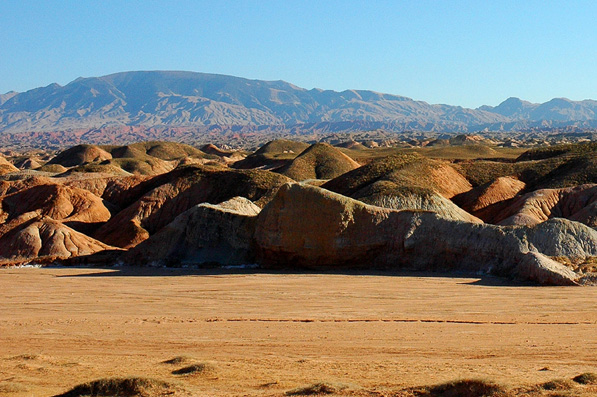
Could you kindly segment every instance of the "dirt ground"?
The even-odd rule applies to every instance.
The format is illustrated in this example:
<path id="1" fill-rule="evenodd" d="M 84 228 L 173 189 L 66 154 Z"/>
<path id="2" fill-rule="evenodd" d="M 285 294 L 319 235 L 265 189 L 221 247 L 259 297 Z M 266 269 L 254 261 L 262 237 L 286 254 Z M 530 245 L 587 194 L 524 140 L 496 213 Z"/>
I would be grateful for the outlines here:
<path id="1" fill-rule="evenodd" d="M 460 378 L 486 378 L 505 385 L 528 385 L 597 370 L 597 287 L 541 287 L 506 284 L 497 279 L 461 278 L 416 275 L 256 274 L 206 274 L 187 270 L 26 268 L 22 269 L 0 269 L 0 395 L 29 396 L 49 396 L 64 392 L 76 384 L 103 377 L 147 376 L 178 384 L 195 395 L 281 395 L 287 390 L 321 381 L 346 385 L 349 389 L 381 395 L 409 386 L 433 384 Z M 172 375 L 172 371 L 184 366 L 161 363 L 176 356 L 189 356 L 189 362 L 205 363 L 210 370 L 196 375 Z"/>

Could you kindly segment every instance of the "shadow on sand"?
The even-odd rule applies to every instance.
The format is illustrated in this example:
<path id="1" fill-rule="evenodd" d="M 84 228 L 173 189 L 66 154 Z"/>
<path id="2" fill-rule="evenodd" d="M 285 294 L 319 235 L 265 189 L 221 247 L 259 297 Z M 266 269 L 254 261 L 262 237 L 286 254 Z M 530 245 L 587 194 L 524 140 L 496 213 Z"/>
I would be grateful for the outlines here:
<path id="1" fill-rule="evenodd" d="M 375 270 L 365 269 L 349 270 L 327 269 L 320 270 L 306 269 L 273 269 L 250 266 L 244 267 L 160 267 L 127 266 L 109 267 L 103 267 L 61 266 L 61 268 L 90 270 L 95 269 L 99 271 L 81 274 L 63 275 L 55 276 L 62 278 L 112 277 L 166 277 L 199 276 L 248 275 L 323 275 L 364 276 L 402 277 L 415 278 L 446 278 L 463 280 L 459 284 L 475 286 L 504 287 L 535 286 L 536 284 L 511 280 L 494 276 L 457 272 L 425 272 L 397 270 Z"/>

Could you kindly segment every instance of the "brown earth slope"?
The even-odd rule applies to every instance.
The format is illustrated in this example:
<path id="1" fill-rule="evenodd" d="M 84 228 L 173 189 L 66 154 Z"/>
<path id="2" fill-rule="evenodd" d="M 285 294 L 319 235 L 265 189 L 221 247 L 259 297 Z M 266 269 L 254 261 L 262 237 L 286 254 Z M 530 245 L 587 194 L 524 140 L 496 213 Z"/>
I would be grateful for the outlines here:
<path id="1" fill-rule="evenodd" d="M 66 150 L 58 154 L 58 155 L 48 162 L 48 164 L 58 164 L 67 167 L 77 166 L 93 162 L 99 162 L 112 159 L 112 155 L 102 148 L 96 145 L 77 145 Z"/>
<path id="2" fill-rule="evenodd" d="M 18 171 L 18 168 L 4 158 L 5 157 L 0 156 L 0 175 L 3 175 L 9 173 Z"/>
<path id="3" fill-rule="evenodd" d="M 262 206 L 273 197 L 278 187 L 290 180 L 286 177 L 266 171 L 256 170 L 232 170 L 222 167 L 187 166 L 177 168 L 171 172 L 140 184 L 135 188 L 142 193 L 145 187 L 150 188 L 135 201 L 112 218 L 103 226 L 98 231 L 94 236 L 105 243 L 128 249 L 144 240 L 172 221 L 179 214 L 200 203 L 219 203 L 236 196 L 243 196 Z"/>
<path id="4" fill-rule="evenodd" d="M 42 184 L 34 186 L 0 197 L 0 220 L 6 222 L 16 218 L 26 213 L 33 212 L 40 216 L 46 216 L 69 224 L 76 228 L 84 228 L 105 222 L 110 218 L 111 214 L 100 198 L 86 190 L 75 187 L 70 187 L 55 183 L 53 184 Z"/>
<path id="5" fill-rule="evenodd" d="M 571 188 L 553 189 L 543 189 L 532 192 L 512 200 L 508 207 L 493 216 L 492 222 L 504 225 L 534 225 L 555 217 L 565 218 L 581 222 L 592 227 L 597 227 L 597 185 L 583 185 Z"/>
<path id="6" fill-rule="evenodd" d="M 73 229 L 60 222 L 47 217 L 37 216 L 26 221 L 22 222 L 0 237 L 0 262 L 11 263 L 27 262 L 33 260 L 41 262 L 46 262 L 58 259 L 66 259 L 74 257 L 90 255 L 105 250 L 113 250 L 114 248 L 107 245 Z"/>

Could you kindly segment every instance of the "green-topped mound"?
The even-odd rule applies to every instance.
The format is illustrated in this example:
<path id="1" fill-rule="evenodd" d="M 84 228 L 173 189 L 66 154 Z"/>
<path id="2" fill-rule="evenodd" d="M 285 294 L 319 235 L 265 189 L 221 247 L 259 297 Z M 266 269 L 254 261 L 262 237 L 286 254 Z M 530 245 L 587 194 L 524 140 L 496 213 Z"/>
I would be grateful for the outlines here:
<path id="1" fill-rule="evenodd" d="M 173 169 L 181 159 L 219 159 L 214 155 L 208 155 L 189 145 L 171 142 L 164 142 L 155 141 L 151 142 L 142 142 L 121 146 L 106 145 L 102 146 L 92 145 L 78 145 L 60 153 L 46 165 L 60 165 L 64 167 L 79 167 L 72 172 L 106 172 L 118 175 L 123 175 L 127 173 L 146 175 L 154 175 L 167 172 Z"/>
<path id="2" fill-rule="evenodd" d="M 567 160 L 536 181 L 533 185 L 533 189 L 546 188 L 563 188 L 586 184 L 592 184 L 597 183 L 597 152 L 593 152 L 576 156 Z"/>
<path id="3" fill-rule="evenodd" d="M 113 156 L 101 147 L 96 145 L 88 145 L 84 144 L 75 146 L 61 152 L 46 164 L 58 164 L 67 167 L 71 167 L 93 162 L 99 162 L 111 159 Z"/>
<path id="4" fill-rule="evenodd" d="M 54 173 L 63 173 L 69 170 L 65 167 L 59 164 L 46 164 L 36 169 L 36 171 Z"/>
<path id="5" fill-rule="evenodd" d="M 321 187 L 359 200 L 369 204 L 395 209 L 408 209 L 432 211 L 445 218 L 474 222 L 481 222 L 448 200 L 453 196 L 470 190 L 471 186 L 466 179 L 445 162 L 426 158 L 415 153 L 396 155 L 377 160 L 332 180 Z"/>
<path id="6" fill-rule="evenodd" d="M 453 164 L 453 167 L 466 177 L 473 186 L 478 186 L 490 183 L 501 177 L 514 177 L 525 183 L 528 189 L 532 189 L 538 186 L 538 182 L 548 174 L 558 167 L 566 162 L 566 159 L 560 158 L 551 158 L 549 159 L 513 162 L 491 161 L 486 160 L 470 161 L 466 161 Z"/>
<path id="7" fill-rule="evenodd" d="M 268 142 L 256 151 L 254 154 L 259 155 L 271 156 L 275 156 L 281 154 L 293 154 L 297 155 L 302 152 L 310 146 L 306 143 L 282 139 L 274 140 Z"/>
<path id="8" fill-rule="evenodd" d="M 77 173 L 97 173 L 108 174 L 116 176 L 124 176 L 129 175 L 132 173 L 145 174 L 142 172 L 129 172 L 125 170 L 120 165 L 114 164 L 115 160 L 108 160 L 105 162 L 99 163 L 90 163 L 77 166 L 70 168 L 59 176 L 68 176 Z"/>
<path id="9" fill-rule="evenodd" d="M 526 192 L 546 188 L 563 188 L 586 184 L 597 183 L 597 152 L 579 152 L 575 153 L 569 152 L 569 154 L 550 157 L 539 160 L 528 160 L 512 162 L 486 161 L 473 161 L 456 163 L 454 167 L 468 179 L 474 187 L 491 182 L 499 177 L 512 176 L 527 184 Z M 591 145 L 578 145 L 589 149 Z"/>
<path id="10" fill-rule="evenodd" d="M 333 146 L 340 148 L 355 150 L 367 150 L 368 148 L 361 143 L 353 140 L 349 140 L 349 141 L 342 142 L 335 145 Z"/>
<path id="11" fill-rule="evenodd" d="M 305 150 L 293 160 L 276 171 L 297 181 L 302 181 L 310 179 L 332 179 L 361 166 L 352 159 L 337 149 L 330 145 L 325 143 L 318 143 L 312 145 Z"/>
<path id="12" fill-rule="evenodd" d="M 17 159 L 13 159 L 14 165 L 18 168 L 23 170 L 27 170 L 36 169 L 42 166 L 42 163 L 40 159 L 35 157 L 22 157 Z"/>
<path id="13" fill-rule="evenodd" d="M 176 160 L 188 157 L 205 158 L 214 156 L 208 156 L 200 150 L 189 145 L 173 142 L 151 141 L 149 142 L 140 142 L 123 146 L 102 146 L 115 158 L 132 158 L 143 159 L 148 156 L 168 161 Z"/>
<path id="14" fill-rule="evenodd" d="M 526 151 L 517 158 L 517 161 L 540 160 L 544 159 L 564 156 L 589 155 L 597 156 L 597 142 L 588 142 L 586 143 L 575 144 L 557 145 L 533 149 Z"/>
<path id="15" fill-rule="evenodd" d="M 155 175 L 164 173 L 172 170 L 175 166 L 175 164 L 157 158 L 147 157 L 142 159 L 136 158 L 116 158 L 102 162 L 99 164 L 107 169 L 118 168 L 131 174 L 148 175 Z"/>
<path id="16" fill-rule="evenodd" d="M 330 181 L 322 186 L 327 189 L 347 196 L 359 199 L 363 198 L 370 189 L 370 185 L 379 184 L 384 184 L 388 189 L 401 187 L 408 188 L 430 189 L 448 198 L 471 189 L 470 183 L 448 163 L 438 160 L 429 159 L 415 153 L 390 156 L 376 160 Z M 383 194 L 384 189 L 378 188 L 376 194 Z"/>
<path id="17" fill-rule="evenodd" d="M 255 152 L 244 159 L 235 163 L 234 168 L 246 169 L 262 167 L 278 167 L 295 158 L 310 146 L 306 143 L 280 139 L 268 142 Z"/>

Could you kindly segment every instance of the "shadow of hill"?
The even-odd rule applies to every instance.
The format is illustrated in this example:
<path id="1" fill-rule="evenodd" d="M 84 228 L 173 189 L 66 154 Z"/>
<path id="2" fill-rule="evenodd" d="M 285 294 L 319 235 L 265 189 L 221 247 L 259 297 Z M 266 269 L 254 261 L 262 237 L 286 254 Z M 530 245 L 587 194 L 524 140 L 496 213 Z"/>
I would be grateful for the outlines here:
<path id="1" fill-rule="evenodd" d="M 140 267 L 130 266 L 108 267 L 77 267 L 69 266 L 64 268 L 94 269 L 105 270 L 92 273 L 69 275 L 56 275 L 60 278 L 117 277 L 168 277 L 201 276 L 246 275 L 330 275 L 363 276 L 405 277 L 416 278 L 443 278 L 462 279 L 461 284 L 475 286 L 505 287 L 528 286 L 537 286 L 535 284 L 511 280 L 488 275 L 482 275 L 458 272 L 449 273 L 445 272 L 423 272 L 403 270 L 368 269 L 323 269 L 319 270 L 307 269 L 295 269 L 287 268 L 275 269 L 256 267 L 213 267 L 209 268 L 187 267 L 174 268 L 170 267 Z"/>

